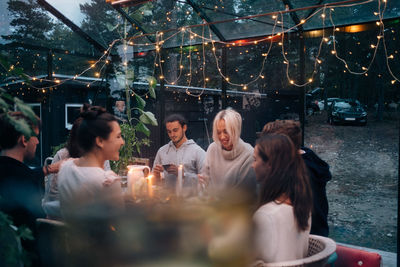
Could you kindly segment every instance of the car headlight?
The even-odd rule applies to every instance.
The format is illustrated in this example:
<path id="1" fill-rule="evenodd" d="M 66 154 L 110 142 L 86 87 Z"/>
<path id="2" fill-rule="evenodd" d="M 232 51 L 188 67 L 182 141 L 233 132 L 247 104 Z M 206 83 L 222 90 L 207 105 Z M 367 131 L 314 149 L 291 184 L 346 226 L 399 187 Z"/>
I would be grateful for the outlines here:
<path id="1" fill-rule="evenodd" d="M 364 116 L 362 117 L 367 116 L 367 112 L 362 112 L 361 116 Z"/>

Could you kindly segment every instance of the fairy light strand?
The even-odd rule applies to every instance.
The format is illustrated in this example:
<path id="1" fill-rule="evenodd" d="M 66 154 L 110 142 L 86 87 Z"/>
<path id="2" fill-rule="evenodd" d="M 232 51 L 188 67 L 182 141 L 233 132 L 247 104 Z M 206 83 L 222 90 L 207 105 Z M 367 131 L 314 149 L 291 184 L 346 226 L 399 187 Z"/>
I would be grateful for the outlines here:
<path id="1" fill-rule="evenodd" d="M 145 46 L 150 47 L 155 45 L 156 51 L 154 60 L 153 77 L 157 66 L 157 58 L 160 71 L 160 78 L 165 79 L 166 83 L 174 85 L 180 80 L 183 72 L 182 63 L 185 31 L 189 37 L 189 48 L 188 55 L 189 61 L 188 86 L 189 88 L 192 81 L 192 55 L 191 57 L 192 37 L 201 39 L 203 59 L 202 63 L 203 81 L 203 87 L 206 87 L 207 80 L 206 73 L 206 57 L 205 48 L 206 44 L 211 43 L 211 51 L 215 61 L 217 71 L 224 81 L 233 86 L 240 87 L 245 90 L 253 83 L 259 79 L 264 77 L 263 72 L 275 38 L 280 36 L 282 44 L 282 54 L 286 67 L 286 75 L 288 82 L 298 87 L 303 87 L 313 82 L 314 76 L 317 72 L 317 67 L 321 64 L 320 55 L 325 39 L 325 23 L 326 9 L 329 8 L 329 18 L 333 29 L 332 34 L 333 54 L 338 60 L 342 62 L 349 73 L 357 75 L 362 75 L 367 73 L 375 59 L 381 40 L 385 51 L 386 63 L 390 74 L 397 82 L 399 79 L 393 72 L 390 66 L 388 53 L 384 33 L 385 28 L 383 21 L 383 15 L 387 6 L 386 0 L 378 0 L 378 8 L 379 24 L 380 30 L 376 44 L 373 44 L 374 52 L 371 60 L 361 72 L 350 69 L 349 65 L 345 59 L 339 54 L 336 48 L 336 26 L 332 17 L 333 9 L 331 4 L 325 4 L 323 7 L 316 10 L 307 18 L 300 21 L 300 23 L 289 28 L 285 29 L 283 14 L 289 11 L 281 11 L 273 13 L 274 24 L 271 35 L 254 40 L 244 42 L 243 45 L 248 45 L 260 43 L 271 40 L 268 49 L 262 53 L 263 58 L 260 69 L 252 79 L 243 83 L 234 83 L 228 76 L 223 74 L 220 65 L 218 57 L 216 53 L 216 43 L 227 46 L 236 46 L 235 42 L 225 42 L 212 37 L 210 26 L 211 23 L 204 22 L 203 27 L 202 34 L 200 35 L 192 31 L 190 26 L 180 28 L 166 38 L 163 38 L 163 32 L 156 32 L 156 42 L 143 44 L 134 42 L 135 39 L 145 36 L 144 34 L 128 37 L 124 36 L 111 42 L 104 54 L 94 63 L 84 70 L 72 78 L 59 81 L 48 79 L 39 79 L 42 81 L 57 83 L 43 87 L 38 87 L 31 85 L 32 88 L 40 90 L 55 88 L 71 80 L 85 84 L 89 87 L 94 81 L 90 82 L 78 81 L 79 77 L 98 66 L 101 65 L 98 72 L 100 76 L 104 68 L 109 62 L 107 58 L 115 44 L 122 42 L 126 46 L 126 41 L 133 46 L 140 47 Z M 322 12 L 322 36 L 314 62 L 314 68 L 307 82 L 299 84 L 292 79 L 289 71 L 291 63 L 286 56 L 285 47 L 285 34 L 291 32 L 299 26 L 304 24 L 314 16 Z M 175 80 L 171 81 L 167 80 L 164 73 L 163 66 L 164 60 L 162 59 L 161 52 L 162 47 L 169 39 L 173 38 L 181 32 L 181 38 L 179 68 L 179 74 Z M 348 7 L 367 4 L 375 0 L 367 0 L 360 3 L 351 3 L 340 5 L 335 5 L 335 8 Z M 186 92 L 190 96 L 200 97 L 204 92 L 204 90 L 198 94 L 193 94 L 187 87 Z M 275 33 L 276 24 L 281 24 L 281 31 Z M 205 36 L 204 27 L 208 25 L 209 37 Z M 30 79 L 35 80 L 35 76 L 28 76 Z M 383 2 L 383 8 L 381 8 L 381 1 Z M 126 57 L 126 52 L 124 49 L 124 54 Z M 281 20 L 278 20 L 279 16 Z M 125 67 L 127 68 L 127 62 Z"/>

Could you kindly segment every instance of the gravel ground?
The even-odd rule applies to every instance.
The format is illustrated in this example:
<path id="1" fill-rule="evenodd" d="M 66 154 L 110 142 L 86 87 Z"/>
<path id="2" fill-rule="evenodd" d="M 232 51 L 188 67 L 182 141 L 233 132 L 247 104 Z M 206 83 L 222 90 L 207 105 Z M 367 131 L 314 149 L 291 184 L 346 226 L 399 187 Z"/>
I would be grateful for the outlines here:
<path id="1" fill-rule="evenodd" d="M 330 208 L 329 217 L 330 237 L 339 242 L 393 252 L 397 252 L 397 192 L 399 157 L 399 114 L 386 114 L 384 121 L 378 122 L 371 115 L 366 126 L 336 125 L 332 126 L 326 123 L 326 113 L 320 113 L 307 117 L 305 128 L 305 145 L 311 148 L 324 160 L 330 165 L 333 178 L 327 185 L 327 192 Z"/>

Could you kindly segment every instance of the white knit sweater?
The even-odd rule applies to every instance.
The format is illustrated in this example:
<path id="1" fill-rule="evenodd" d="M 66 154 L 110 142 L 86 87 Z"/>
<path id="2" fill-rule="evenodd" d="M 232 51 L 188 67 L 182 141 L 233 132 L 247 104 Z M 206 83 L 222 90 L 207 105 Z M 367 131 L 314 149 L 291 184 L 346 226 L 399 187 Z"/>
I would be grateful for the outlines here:
<path id="1" fill-rule="evenodd" d="M 229 151 L 222 149 L 221 145 L 214 142 L 207 149 L 205 162 L 202 169 L 201 174 L 210 178 L 209 188 L 210 192 L 217 194 L 223 190 L 230 188 L 239 189 L 243 189 L 255 194 L 256 188 L 256 182 L 254 170 L 251 166 L 253 161 L 253 147 L 249 144 L 240 139 L 237 144 L 231 151 Z"/>

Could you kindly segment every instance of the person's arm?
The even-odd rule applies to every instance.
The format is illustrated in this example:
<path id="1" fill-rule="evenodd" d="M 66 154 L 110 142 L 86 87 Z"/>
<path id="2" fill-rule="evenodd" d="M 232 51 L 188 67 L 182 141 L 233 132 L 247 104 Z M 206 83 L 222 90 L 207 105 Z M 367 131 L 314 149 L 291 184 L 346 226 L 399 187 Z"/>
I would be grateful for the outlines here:
<path id="1" fill-rule="evenodd" d="M 42 169 L 43 175 L 45 176 L 54 173 L 58 173 L 59 170 L 62 164 L 65 160 L 61 160 L 53 164 L 43 166 Z"/>
<path id="2" fill-rule="evenodd" d="M 205 154 L 202 166 L 200 170 L 200 174 L 198 174 L 199 183 L 207 187 L 210 181 L 210 165 L 209 161 L 210 155 L 210 147 Z"/>
<path id="3" fill-rule="evenodd" d="M 152 171 L 154 176 L 158 179 L 160 179 L 160 174 L 163 170 L 163 168 L 161 164 L 161 157 L 160 148 L 157 152 L 153 165 L 153 167 Z"/>
<path id="4" fill-rule="evenodd" d="M 195 166 L 193 166 L 195 170 L 195 172 L 193 173 L 186 172 L 184 173 L 184 177 L 185 181 L 188 180 L 184 183 L 189 183 L 192 185 L 196 185 L 199 179 L 198 174 L 202 174 L 201 173 L 205 158 L 205 151 L 200 147 L 198 147 L 195 153 L 195 158 L 194 162 Z"/>
<path id="5" fill-rule="evenodd" d="M 206 153 L 203 149 L 199 147 L 198 154 L 197 152 L 196 165 L 196 169 L 197 173 L 201 173 L 203 166 L 205 163 Z"/>

